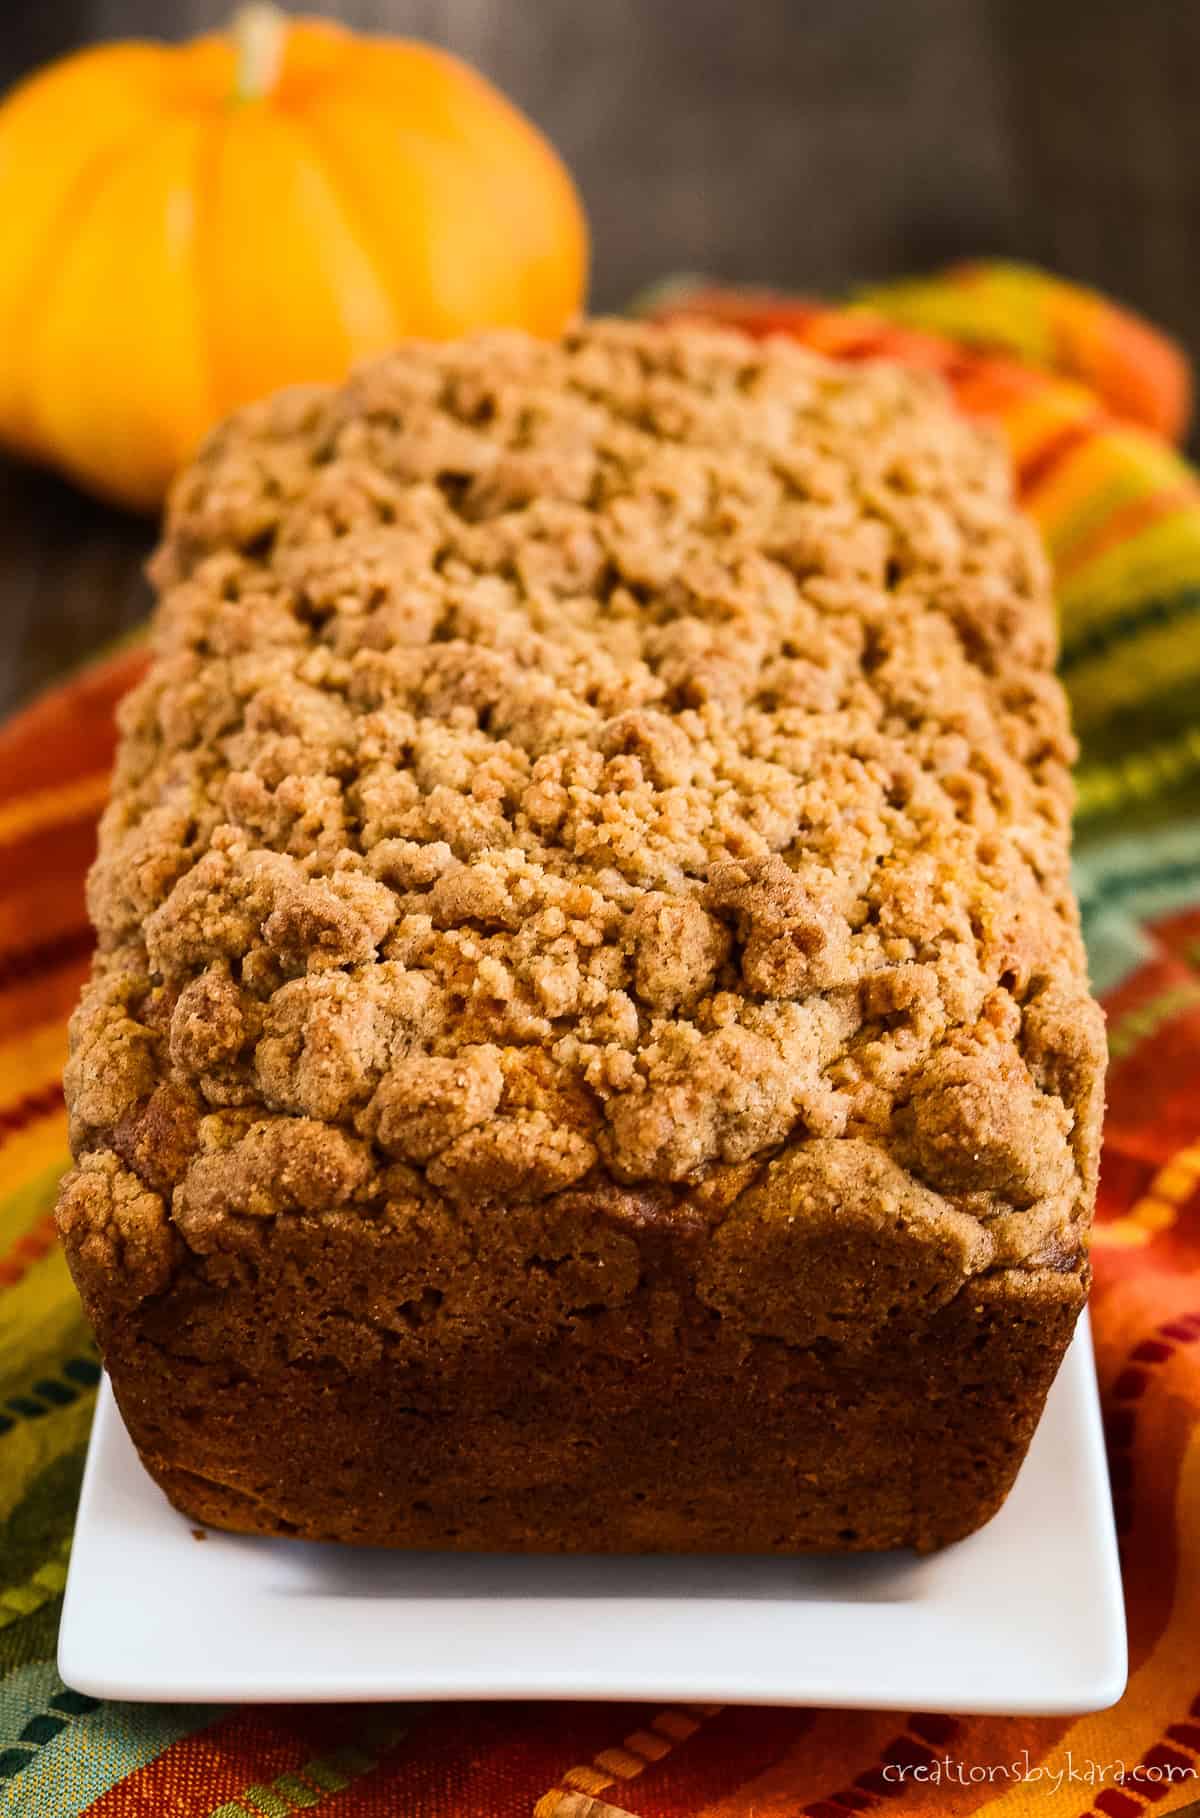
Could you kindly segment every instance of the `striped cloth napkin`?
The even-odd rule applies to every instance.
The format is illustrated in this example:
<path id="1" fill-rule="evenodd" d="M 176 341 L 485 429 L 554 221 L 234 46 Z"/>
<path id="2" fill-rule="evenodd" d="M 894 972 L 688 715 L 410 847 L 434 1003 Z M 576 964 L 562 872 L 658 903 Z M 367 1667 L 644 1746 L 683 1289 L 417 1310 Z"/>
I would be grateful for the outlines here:
<path id="1" fill-rule="evenodd" d="M 280 1818 L 305 1811 L 335 1818 L 831 1818 L 873 1813 L 1118 1818 L 1199 1809 L 1200 1793 L 1200 837 L 1183 810 L 1200 776 L 1200 497 L 1192 470 L 1168 444 L 1187 418 L 1188 369 L 1162 338 L 1093 295 L 1014 267 L 978 266 L 937 279 L 875 291 L 842 309 L 677 287 L 655 309 L 712 313 L 762 331 L 780 328 L 845 359 L 890 354 L 944 371 L 964 407 L 997 420 L 1014 445 L 1025 498 L 1051 542 L 1062 600 L 1064 666 L 1084 744 L 1079 885 L 1094 976 L 1108 1008 L 1112 1072 L 1097 1233 L 1093 1313 L 1132 1644 L 1130 1689 L 1114 1710 L 1078 1720 L 965 1719 L 943 1714 L 539 1704 L 246 1709 L 101 1703 L 65 1688 L 54 1670 L 55 1637 L 98 1363 L 54 1238 L 50 1207 L 67 1152 L 60 1080 L 66 1024 L 90 951 L 82 887 L 113 748 L 112 709 L 145 660 L 132 648 L 65 682 L 0 731 L 0 1818 Z"/>

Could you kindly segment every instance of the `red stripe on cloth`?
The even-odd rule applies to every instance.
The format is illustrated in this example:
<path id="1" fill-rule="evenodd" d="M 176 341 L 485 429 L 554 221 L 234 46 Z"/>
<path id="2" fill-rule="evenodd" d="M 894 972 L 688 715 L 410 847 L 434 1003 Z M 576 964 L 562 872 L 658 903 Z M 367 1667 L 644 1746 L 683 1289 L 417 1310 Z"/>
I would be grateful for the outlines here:
<path id="1" fill-rule="evenodd" d="M 267 1783 L 282 1773 L 300 1768 L 304 1762 L 354 1739 L 356 1729 L 364 1726 L 364 1711 L 351 1707 L 259 1707 L 245 1707 L 169 1745 L 159 1756 L 114 1784 L 83 1810 L 80 1818 L 189 1818 L 207 1818 L 212 1809 L 238 1797 L 249 1785 Z"/>
<path id="2" fill-rule="evenodd" d="M 1018 488 L 1022 501 L 1027 507 L 1031 505 L 1038 489 L 1056 471 L 1062 460 L 1092 438 L 1105 424 L 1106 420 L 1102 412 L 1098 411 L 1082 419 L 1070 424 L 1053 434 L 1020 464 L 1018 470 Z"/>
<path id="3" fill-rule="evenodd" d="M 646 1769 L 636 1780 L 616 1785 L 610 1795 L 614 1803 L 640 1818 L 687 1818 L 706 1803 L 729 1798 L 777 1763 L 813 1725 L 817 1714 L 810 1710 L 763 1707 L 730 1707 L 704 1722 L 694 1737 L 676 1745 L 662 1761 Z M 620 1734 L 614 1734 L 614 1743 L 619 1744 Z"/>
<path id="4" fill-rule="evenodd" d="M 41 890 L 52 884 L 71 902 L 81 902 L 83 880 L 95 856 L 98 810 L 82 811 L 67 819 L 49 823 L 4 843 L 0 850 L 0 901 L 19 903 L 33 886 Z"/>
<path id="5" fill-rule="evenodd" d="M 1200 908 L 1192 907 L 1152 922 L 1149 926 L 1157 945 L 1167 953 L 1184 963 L 1191 970 L 1200 975 Z"/>
<path id="6" fill-rule="evenodd" d="M 27 1035 L 30 1030 L 56 1022 L 64 1026 L 76 1006 L 87 971 L 90 948 L 50 973 L 9 982 L 0 994 L 0 1042 Z"/>
<path id="7" fill-rule="evenodd" d="M 36 979 L 47 979 L 69 964 L 82 964 L 90 958 L 92 940 L 84 880 L 95 848 L 89 833 L 86 846 L 69 848 L 61 860 L 64 870 L 35 872 L 0 887 L 0 992 L 27 985 Z M 39 1023 L 48 1020 L 40 1005 L 33 1019 Z M 65 868 L 73 856 L 74 862 L 69 872 Z"/>
<path id="8" fill-rule="evenodd" d="M 94 943 L 94 934 L 90 927 L 78 927 L 23 949 L 0 952 L 0 991 L 9 989 L 14 985 L 32 983 L 45 975 L 69 965 L 77 965 L 90 957 Z"/>
<path id="9" fill-rule="evenodd" d="M 326 1802 L 321 1818 L 405 1818 L 528 1818 L 542 1795 L 559 1784 L 562 1774 L 652 1720 L 659 1707 L 585 1704 L 440 1704 L 427 1715 L 418 1731 L 391 1750 L 378 1768 Z M 611 1802 L 621 1807 L 626 1789 L 612 1791 Z"/>
<path id="10" fill-rule="evenodd" d="M 1123 1157 L 1157 1169 L 1195 1138 L 1197 1119 L 1196 1057 L 1200 1050 L 1200 1005 L 1193 999 L 1197 973 L 1166 952 L 1141 968 L 1137 974 L 1104 998 L 1109 1031 L 1119 1034 L 1131 1015 L 1143 1013 L 1148 1025 L 1142 1039 L 1111 1062 L 1108 1077 L 1108 1097 L 1101 1176 L 1101 1218 L 1129 1208 L 1111 1203 L 1105 1177 Z M 1162 1006 L 1161 1018 L 1153 1013 Z"/>
<path id="11" fill-rule="evenodd" d="M 27 1093 L 7 1107 L 0 1107 L 0 1147 L 9 1139 L 42 1119 L 55 1113 L 63 1106 L 64 1098 L 62 1084 L 56 1081 L 38 1090 Z"/>

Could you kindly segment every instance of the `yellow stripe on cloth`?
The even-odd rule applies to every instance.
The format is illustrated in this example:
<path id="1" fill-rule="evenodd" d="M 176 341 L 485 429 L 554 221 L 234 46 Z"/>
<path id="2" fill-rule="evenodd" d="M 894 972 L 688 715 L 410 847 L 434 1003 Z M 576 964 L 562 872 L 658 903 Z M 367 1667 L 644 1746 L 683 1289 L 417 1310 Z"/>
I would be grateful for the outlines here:
<path id="1" fill-rule="evenodd" d="M 1134 1203 L 1128 1213 L 1108 1223 L 1099 1223 L 1093 1227 L 1092 1243 L 1101 1246 L 1145 1246 L 1157 1235 L 1168 1230 L 1177 1222 L 1180 1212 L 1200 1186 L 1200 1140 L 1176 1152 L 1154 1176 L 1146 1193 Z"/>
<path id="2" fill-rule="evenodd" d="M 1120 544 L 1112 547 L 1068 577 L 1059 590 L 1065 645 L 1082 630 L 1138 610 L 1139 604 L 1186 590 L 1200 581 L 1200 512 L 1180 512 L 1165 520 L 1155 522 Z"/>
<path id="3" fill-rule="evenodd" d="M 1076 772 L 1077 819 L 1108 813 L 1144 802 L 1200 775 L 1200 726 L 1189 728 L 1174 738 L 1159 742 L 1145 751 L 1087 765 Z"/>
<path id="4" fill-rule="evenodd" d="M 70 1165 L 70 1154 L 65 1151 L 50 1157 L 43 1168 L 26 1178 L 0 1202 L 0 1255 L 7 1255 L 18 1241 L 53 1209 L 61 1176 Z M 0 1344 L 5 1334 L 0 1327 Z"/>
<path id="5" fill-rule="evenodd" d="M 1166 695 L 1192 678 L 1200 678 L 1200 647 L 1190 633 L 1200 618 L 1200 610 L 1179 621 L 1144 627 L 1133 640 L 1122 639 L 1071 667 L 1071 683 L 1076 728 L 1080 731 L 1109 723 L 1122 707 L 1135 708 L 1143 699 Z"/>
<path id="6" fill-rule="evenodd" d="M 51 1557 L 40 1566 L 21 1584 L 0 1589 L 0 1630 L 31 1614 L 53 1598 L 61 1594 L 65 1586 L 67 1575 L 67 1562 L 72 1541 L 69 1535 L 59 1546 Z"/>
<path id="7" fill-rule="evenodd" d="M 67 1112 L 60 1101 L 51 1113 L 40 1116 L 26 1128 L 14 1134 L 0 1136 L 0 1206 L 29 1179 L 43 1176 L 55 1164 L 64 1169 L 69 1164 Z M 5 1279 L 0 1271 L 0 1288 Z"/>
<path id="8" fill-rule="evenodd" d="M 578 1800 L 593 1801 L 617 1782 L 635 1779 L 649 1766 L 661 1760 L 670 1750 L 696 1733 L 704 1722 L 720 1714 L 723 1706 L 710 1704 L 663 1710 L 647 1726 L 626 1735 L 622 1743 L 599 1751 L 590 1763 L 573 1766 L 562 1774 L 559 1786 L 546 1792 L 535 1805 L 534 1818 L 564 1818 L 568 1812 L 582 1813 Z M 613 1809 L 597 1804 L 592 1809 L 597 1812 Z"/>
<path id="9" fill-rule="evenodd" d="M 1196 481 L 1195 471 L 1170 447 L 1139 431 L 1115 425 L 1067 450 L 1028 494 L 1024 504 L 1044 536 L 1053 561 L 1060 562 L 1080 538 L 1087 537 L 1106 524 L 1113 512 L 1153 492 Z"/>
<path id="10" fill-rule="evenodd" d="M 35 791 L 0 805 L 0 847 L 52 826 L 100 813 L 108 798 L 110 778 L 108 772 L 98 772 L 56 787 Z"/>
<path id="11" fill-rule="evenodd" d="M 0 1110 L 7 1108 L 31 1090 L 60 1079 L 67 1056 L 67 1031 L 62 1019 L 57 1018 L 23 1032 L 20 1036 L 0 1044 Z"/>
<path id="12" fill-rule="evenodd" d="M 95 1406 L 95 1389 L 80 1385 L 80 1393 L 73 1403 L 49 1410 L 41 1419 L 18 1419 L 0 1439 L 0 1523 L 8 1521 L 33 1486 L 58 1461 L 75 1454 L 81 1459 L 88 1440 Z M 81 1344 L 86 1336 L 81 1325 L 75 1336 Z M 0 1555 L 0 1571 L 5 1562 Z"/>

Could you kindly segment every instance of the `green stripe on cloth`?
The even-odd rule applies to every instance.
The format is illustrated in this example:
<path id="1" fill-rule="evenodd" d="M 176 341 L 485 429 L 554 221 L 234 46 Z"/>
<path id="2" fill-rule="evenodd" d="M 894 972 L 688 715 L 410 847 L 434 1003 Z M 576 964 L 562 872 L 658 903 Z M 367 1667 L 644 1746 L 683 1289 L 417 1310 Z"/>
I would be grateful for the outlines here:
<path id="1" fill-rule="evenodd" d="M 1179 624 L 1145 627 L 1135 642 L 1079 664 L 1070 680 L 1075 729 L 1090 761 L 1103 754 L 1104 727 L 1126 715 L 1131 716 L 1119 730 L 1128 743 L 1132 716 L 1153 717 L 1159 699 L 1186 683 L 1200 695 L 1200 638 L 1190 641 Z M 1200 726 L 1193 701 L 1192 727 Z M 1195 623 L 1200 634 L 1200 618 Z"/>
<path id="2" fill-rule="evenodd" d="M 1073 874 L 1094 990 L 1106 992 L 1149 956 L 1153 943 L 1145 925 L 1195 903 L 1200 896 L 1200 820 L 1200 816 L 1134 835 L 1100 842 L 1077 853 Z"/>
<path id="3" fill-rule="evenodd" d="M 14 1547 L 27 1519 L 26 1510 L 44 1478 L 62 1472 L 64 1493 L 77 1494 L 84 1449 L 90 1428 L 95 1395 L 91 1391 L 70 1407 L 54 1410 L 41 1420 L 18 1423 L 0 1439 L 0 1519 L 6 1546 Z M 33 1569 L 39 1560 L 31 1555 L 19 1560 L 11 1550 L 1 1553 L 0 1582 L 9 1582 Z M 66 1524 L 57 1533 L 66 1532 Z"/>
<path id="4" fill-rule="evenodd" d="M 85 1410 L 71 1437 L 70 1448 L 34 1467 L 25 1479 L 12 1512 L 0 1529 L 0 1634 L 20 1629 L 36 1612 L 61 1596 L 65 1583 L 65 1572 L 84 1462 L 90 1408 Z M 36 1659 L 36 1653 L 17 1649 L 17 1660 Z"/>
<path id="5" fill-rule="evenodd" d="M 39 1661 L 53 1662 L 56 1654 L 61 1598 L 55 1598 L 23 1621 L 0 1631 L 0 1678 Z M 73 1508 L 67 1515 L 73 1519 Z"/>
<path id="6" fill-rule="evenodd" d="M 222 1713 L 217 1707 L 192 1705 L 137 1705 L 105 1701 L 71 1720 L 62 1730 L 30 1753 L 28 1764 L 0 1783 L 0 1818 L 74 1818 L 105 1791 L 159 1755 L 176 1740 L 217 1720 Z M 67 1690 L 53 1672 L 53 1686 L 58 1692 Z"/>
<path id="7" fill-rule="evenodd" d="M 1109 761 L 1086 765 L 1076 774 L 1077 826 L 1085 827 L 1101 818 L 1128 812 L 1131 807 L 1160 800 L 1165 814 L 1185 804 L 1175 800 L 1175 793 L 1200 777 L 1200 726 L 1185 729 L 1177 735 L 1113 758 Z"/>
<path id="8" fill-rule="evenodd" d="M 1083 854 L 1075 864 L 1075 881 L 1085 933 L 1101 916 L 1116 909 L 1149 921 L 1195 900 L 1200 891 L 1200 819 L 1150 836 L 1142 835 L 1104 846 L 1099 852 Z"/>
<path id="9" fill-rule="evenodd" d="M 0 1587 L 0 1629 L 24 1619 L 64 1592 L 67 1578 L 67 1562 L 70 1550 L 70 1539 L 63 1539 L 24 1581 Z"/>
<path id="10" fill-rule="evenodd" d="M 44 1419 L 54 1410 L 69 1407 L 97 1386 L 102 1371 L 95 1356 L 82 1354 L 70 1356 L 33 1377 L 16 1394 L 0 1387 L 0 1436 L 21 1420 Z"/>
<path id="11" fill-rule="evenodd" d="M 70 1163 L 70 1154 L 64 1149 L 62 1155 L 17 1189 L 0 1200 L 0 1246 L 6 1246 L 25 1231 L 39 1215 L 51 1209 L 55 1202 L 59 1180 Z"/>
<path id="12" fill-rule="evenodd" d="M 405 1737 L 420 1706 L 412 1706 L 399 1715 L 393 1711 L 380 1713 L 368 1720 L 358 1744 L 342 1746 L 283 1773 L 267 1784 L 251 1783 L 237 1795 L 213 1808 L 205 1818 L 291 1818 L 292 1814 L 322 1805 L 329 1796 L 342 1791 L 377 1765 L 381 1757 Z"/>
<path id="13" fill-rule="evenodd" d="M 1065 637 L 1059 660 L 1060 671 L 1068 680 L 1079 667 L 1108 655 L 1152 629 L 1157 630 L 1179 624 L 1200 612 L 1200 586 L 1193 586 L 1157 597 L 1151 597 L 1127 607 L 1104 621 L 1081 628 L 1078 633 Z"/>

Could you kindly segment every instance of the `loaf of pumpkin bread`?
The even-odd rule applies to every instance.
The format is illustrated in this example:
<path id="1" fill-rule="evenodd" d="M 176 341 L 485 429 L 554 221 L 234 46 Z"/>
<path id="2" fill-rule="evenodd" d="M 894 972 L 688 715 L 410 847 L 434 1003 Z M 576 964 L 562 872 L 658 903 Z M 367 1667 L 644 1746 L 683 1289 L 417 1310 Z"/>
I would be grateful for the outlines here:
<path id="1" fill-rule="evenodd" d="M 1070 740 L 1044 562 L 997 441 L 955 414 L 934 380 L 884 365 L 847 369 L 790 346 L 706 331 L 598 322 L 547 345 L 510 334 L 403 348 L 337 388 L 288 391 L 231 419 L 176 484 L 158 557 L 153 667 L 123 709 L 123 741 L 90 888 L 99 952 L 73 1028 L 67 1083 L 76 1164 L 60 1192 L 59 1227 L 123 1415 L 147 1469 L 187 1517 L 234 1530 L 419 1548 L 762 1552 L 940 1546 L 987 1520 L 1010 1488 L 1086 1294 L 1104 1057 L 1068 880 Z"/>

